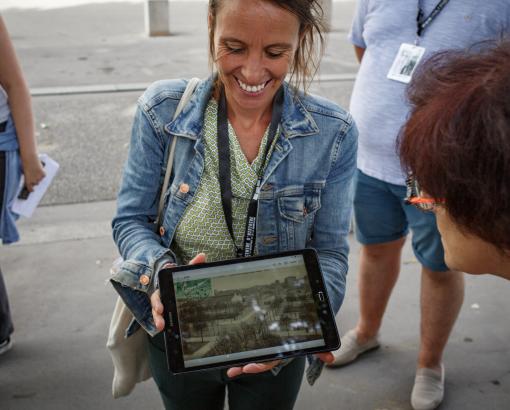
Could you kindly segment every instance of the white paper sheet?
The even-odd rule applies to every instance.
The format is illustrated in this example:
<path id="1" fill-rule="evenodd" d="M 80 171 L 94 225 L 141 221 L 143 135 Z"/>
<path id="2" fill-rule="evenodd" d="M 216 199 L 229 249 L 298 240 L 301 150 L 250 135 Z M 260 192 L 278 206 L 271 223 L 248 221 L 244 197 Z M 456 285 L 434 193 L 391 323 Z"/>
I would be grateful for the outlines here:
<path id="1" fill-rule="evenodd" d="M 26 199 L 20 199 L 18 197 L 24 185 L 24 179 L 22 176 L 15 200 L 12 206 L 12 211 L 24 217 L 31 217 L 51 183 L 59 168 L 59 164 L 48 156 L 47 154 L 40 154 L 39 156 L 46 174 L 44 178 L 34 187 L 34 191 L 30 193 Z"/>

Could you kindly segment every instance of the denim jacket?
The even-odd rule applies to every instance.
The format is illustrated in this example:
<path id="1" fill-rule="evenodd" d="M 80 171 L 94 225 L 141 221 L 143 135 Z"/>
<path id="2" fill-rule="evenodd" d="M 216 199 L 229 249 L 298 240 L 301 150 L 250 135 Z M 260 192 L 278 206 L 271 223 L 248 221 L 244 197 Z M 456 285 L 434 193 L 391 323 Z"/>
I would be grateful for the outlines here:
<path id="1" fill-rule="evenodd" d="M 19 241 L 19 234 L 17 229 L 15 223 L 19 216 L 13 212 L 11 208 L 16 198 L 22 174 L 22 167 L 17 136 L 12 115 L 8 115 L 7 124 L 4 132 L 0 133 L 0 150 L 5 155 L 4 184 L 3 200 L 0 205 L 0 238 L 3 244 L 10 244 Z"/>
<path id="2" fill-rule="evenodd" d="M 191 99 L 174 121 L 173 114 L 186 86 L 186 80 L 164 80 L 152 84 L 139 99 L 133 126 L 129 152 L 118 197 L 117 213 L 112 222 L 114 239 L 124 260 L 120 268 L 111 278 L 112 283 L 136 319 L 127 331 L 129 337 L 140 325 L 151 335 L 157 333 L 152 317 L 149 296 L 156 286 L 157 272 L 163 261 L 179 262 L 169 248 L 177 226 L 186 208 L 192 201 L 199 185 L 204 165 L 203 125 L 205 109 L 212 93 L 214 76 L 199 83 Z M 284 103 L 281 121 L 281 132 L 264 173 L 258 210 L 256 240 L 257 255 L 308 247 L 317 249 L 333 310 L 337 313 L 343 301 L 348 263 L 348 236 L 352 204 L 351 181 L 356 166 L 357 130 L 350 115 L 328 100 L 309 95 L 294 95 L 291 88 L 285 83 Z M 159 231 L 155 225 L 159 199 L 166 166 L 164 159 L 172 137 L 177 139 L 171 182 L 165 196 L 165 210 Z"/>

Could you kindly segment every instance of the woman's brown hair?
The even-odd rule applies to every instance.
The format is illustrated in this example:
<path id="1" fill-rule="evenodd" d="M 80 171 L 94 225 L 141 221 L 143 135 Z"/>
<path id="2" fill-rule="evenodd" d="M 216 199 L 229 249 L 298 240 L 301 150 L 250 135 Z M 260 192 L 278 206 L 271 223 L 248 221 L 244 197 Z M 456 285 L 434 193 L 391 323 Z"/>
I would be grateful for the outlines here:
<path id="1" fill-rule="evenodd" d="M 510 40 L 505 40 L 496 45 L 481 44 L 482 51 L 446 51 L 433 55 L 419 68 L 408 89 L 408 98 L 411 104 L 411 116 L 401 132 L 399 144 L 399 152 L 402 163 L 415 177 L 424 191 L 433 198 L 441 198 L 448 213 L 461 229 L 476 235 L 502 250 L 510 250 Z"/>
<path id="2" fill-rule="evenodd" d="M 260 0 L 269 2 L 277 6 L 287 10 L 296 16 L 300 22 L 300 29 L 299 31 L 300 39 L 298 47 L 294 57 L 290 79 L 291 84 L 297 89 L 307 90 L 312 80 L 318 69 L 320 60 L 324 51 L 324 35 L 325 27 L 323 23 L 323 11 L 320 0 Z M 214 33 L 217 14 L 221 6 L 226 0 L 209 0 L 209 5 L 208 7 L 210 19 L 209 30 L 209 45 L 210 61 L 212 62 L 215 54 L 214 43 Z"/>

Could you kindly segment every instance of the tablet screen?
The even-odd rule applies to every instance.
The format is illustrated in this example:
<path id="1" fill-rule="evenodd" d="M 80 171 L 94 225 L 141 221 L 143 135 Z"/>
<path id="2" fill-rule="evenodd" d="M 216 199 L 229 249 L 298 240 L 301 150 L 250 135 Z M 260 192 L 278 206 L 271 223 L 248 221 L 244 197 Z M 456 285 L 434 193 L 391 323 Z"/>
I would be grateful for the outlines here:
<path id="1" fill-rule="evenodd" d="M 267 355 L 318 347 L 326 345 L 313 297 L 303 256 L 300 254 L 235 264 L 183 271 L 173 273 L 174 289 L 184 363 L 185 368 L 207 365 L 233 360 L 242 360 L 257 356 Z"/>

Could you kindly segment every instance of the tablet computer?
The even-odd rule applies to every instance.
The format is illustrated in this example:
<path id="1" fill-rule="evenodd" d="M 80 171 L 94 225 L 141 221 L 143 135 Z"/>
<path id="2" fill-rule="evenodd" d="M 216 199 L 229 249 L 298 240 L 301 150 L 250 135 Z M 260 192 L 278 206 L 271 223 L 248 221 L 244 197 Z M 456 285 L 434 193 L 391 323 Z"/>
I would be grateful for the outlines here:
<path id="1" fill-rule="evenodd" d="M 311 353 L 336 350 L 340 343 L 334 318 L 316 252 L 313 248 L 270 255 L 249 257 L 194 265 L 178 266 L 161 270 L 159 276 L 162 302 L 164 306 L 166 354 L 169 370 L 178 373 L 286 358 Z"/>

